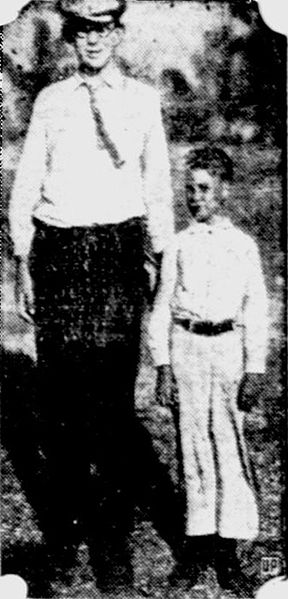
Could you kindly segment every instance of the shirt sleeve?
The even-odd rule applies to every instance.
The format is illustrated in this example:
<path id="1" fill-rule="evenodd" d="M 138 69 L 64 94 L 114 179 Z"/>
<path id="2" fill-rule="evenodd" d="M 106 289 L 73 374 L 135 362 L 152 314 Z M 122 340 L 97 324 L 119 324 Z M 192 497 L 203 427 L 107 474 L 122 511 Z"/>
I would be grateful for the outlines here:
<path id="1" fill-rule="evenodd" d="M 168 149 L 161 115 L 160 96 L 154 92 L 153 95 L 153 102 L 150 107 L 150 124 L 146 134 L 145 145 L 143 157 L 144 197 L 147 215 L 148 229 L 152 244 L 152 248 L 155 253 L 162 252 L 165 246 L 171 241 L 174 230 L 174 221 L 170 167 Z"/>
<path id="2" fill-rule="evenodd" d="M 246 294 L 244 301 L 243 313 L 245 361 L 245 371 L 248 373 L 265 373 L 268 336 L 268 305 L 266 288 L 261 264 L 259 250 L 253 241 L 247 255 L 248 261 L 247 273 Z"/>
<path id="3" fill-rule="evenodd" d="M 11 196 L 9 208 L 9 217 L 10 233 L 14 248 L 15 255 L 24 257 L 29 254 L 33 233 L 33 226 L 32 219 L 33 209 L 40 199 L 45 170 L 46 158 L 46 139 L 44 123 L 44 112 L 41 99 L 42 93 L 35 102 L 30 123 L 21 155 Z"/>
<path id="4" fill-rule="evenodd" d="M 148 343 L 151 354 L 156 366 L 166 364 L 170 364 L 171 360 L 170 353 L 171 310 L 171 304 L 173 297 L 177 279 L 177 249 L 176 242 L 172 242 L 165 249 L 163 256 L 161 271 L 161 278 L 159 288 L 151 314 L 148 325 Z"/>

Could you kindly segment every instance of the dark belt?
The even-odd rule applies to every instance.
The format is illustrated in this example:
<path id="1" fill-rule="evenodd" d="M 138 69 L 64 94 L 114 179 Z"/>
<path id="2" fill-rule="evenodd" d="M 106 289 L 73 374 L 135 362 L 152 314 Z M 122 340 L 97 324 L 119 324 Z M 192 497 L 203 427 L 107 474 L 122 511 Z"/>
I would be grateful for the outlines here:
<path id="1" fill-rule="evenodd" d="M 186 330 L 192 333 L 200 335 L 211 336 L 215 336 L 233 330 L 235 325 L 235 321 L 231 319 L 227 319 L 223 321 L 216 323 L 211 322 L 213 321 L 202 321 L 196 322 L 190 319 L 186 319 L 174 318 L 174 322 L 182 326 Z"/>

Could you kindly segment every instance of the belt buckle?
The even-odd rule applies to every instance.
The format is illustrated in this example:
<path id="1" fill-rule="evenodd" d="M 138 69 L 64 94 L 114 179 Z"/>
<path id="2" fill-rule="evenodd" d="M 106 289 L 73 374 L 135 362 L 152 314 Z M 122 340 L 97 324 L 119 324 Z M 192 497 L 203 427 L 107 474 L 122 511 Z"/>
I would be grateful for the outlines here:
<path id="1" fill-rule="evenodd" d="M 198 323 L 196 323 L 196 325 L 197 331 L 199 335 L 212 336 L 214 333 L 214 326 L 215 326 L 213 322 L 209 320 L 205 320 L 207 321 L 201 321 Z"/>
<path id="2" fill-rule="evenodd" d="M 190 318 L 189 323 L 188 329 L 189 333 L 193 333 L 194 329 L 195 322 L 191 319 Z"/>
<path id="3" fill-rule="evenodd" d="M 212 322 L 214 321 L 208 320 L 204 322 L 206 323 L 204 325 L 203 323 L 203 328 L 204 334 L 206 334 L 208 336 L 212 336 L 214 332 L 216 325 Z"/>
<path id="4" fill-rule="evenodd" d="M 202 321 L 189 320 L 189 332 L 199 334 L 203 334 L 203 328 L 205 329 L 207 324 Z"/>

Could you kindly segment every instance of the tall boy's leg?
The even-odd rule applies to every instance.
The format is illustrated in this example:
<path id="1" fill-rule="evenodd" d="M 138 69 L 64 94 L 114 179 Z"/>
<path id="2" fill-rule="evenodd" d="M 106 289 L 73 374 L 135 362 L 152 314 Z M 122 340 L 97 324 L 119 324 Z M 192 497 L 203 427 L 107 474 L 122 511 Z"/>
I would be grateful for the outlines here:
<path id="1" fill-rule="evenodd" d="M 133 529 L 135 468 L 134 455 L 134 390 L 137 350 L 136 345 L 133 351 L 124 345 L 115 343 L 103 351 L 101 367 L 102 396 L 97 409 L 93 409 L 93 396 L 91 396 L 91 408 L 92 420 L 90 429 L 91 459 L 97 471 L 92 475 L 90 497 L 87 498 L 87 529 L 92 567 L 97 575 L 97 584 L 103 589 L 113 588 L 115 585 L 132 583 L 131 555 L 130 536 Z M 113 375 L 111 371 L 111 364 L 113 364 Z"/>

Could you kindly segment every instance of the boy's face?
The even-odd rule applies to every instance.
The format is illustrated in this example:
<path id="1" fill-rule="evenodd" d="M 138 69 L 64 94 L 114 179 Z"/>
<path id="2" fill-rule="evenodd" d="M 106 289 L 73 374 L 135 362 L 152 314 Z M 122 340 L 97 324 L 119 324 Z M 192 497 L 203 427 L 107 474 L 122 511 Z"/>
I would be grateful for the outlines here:
<path id="1" fill-rule="evenodd" d="M 222 196 L 222 182 L 219 176 L 210 172 L 206 169 L 197 168 L 191 170 L 187 169 L 186 176 L 186 199 L 188 208 L 192 216 L 199 222 L 204 222 L 209 223 L 213 221 L 213 217 L 218 213 Z"/>
<path id="2" fill-rule="evenodd" d="M 96 23 L 84 22 L 79 28 L 76 33 L 74 42 L 75 48 L 80 64 L 95 73 L 101 71 L 111 60 L 113 58 L 115 49 L 119 42 L 121 37 L 121 28 L 116 28 L 113 21 L 106 23 Z"/>

